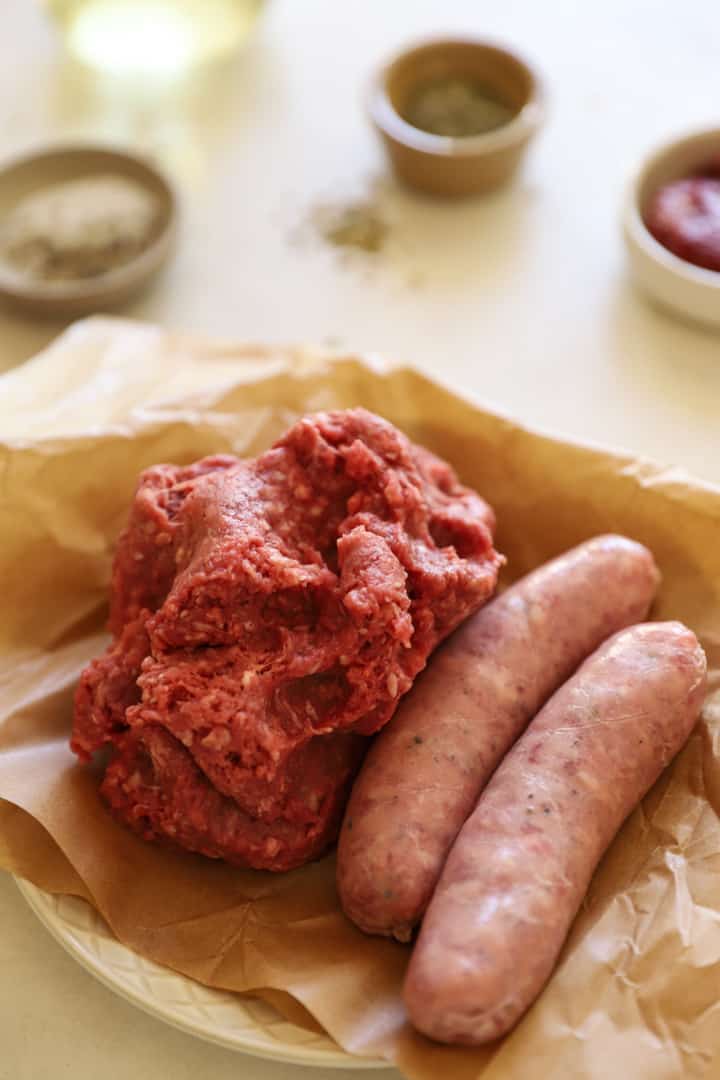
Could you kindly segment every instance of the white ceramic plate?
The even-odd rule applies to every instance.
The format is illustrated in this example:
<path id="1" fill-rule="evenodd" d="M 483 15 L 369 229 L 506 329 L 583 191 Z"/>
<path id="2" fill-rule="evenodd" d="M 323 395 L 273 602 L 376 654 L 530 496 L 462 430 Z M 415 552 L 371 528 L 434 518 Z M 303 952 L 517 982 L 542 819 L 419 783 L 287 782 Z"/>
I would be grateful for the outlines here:
<path id="1" fill-rule="evenodd" d="M 18 888 L 36 915 L 60 944 L 83 966 L 109 988 L 152 1015 L 182 1030 L 214 1043 L 255 1056 L 296 1064 L 323 1067 L 368 1069 L 388 1067 L 386 1062 L 355 1057 L 345 1053 L 328 1036 L 312 1033 L 286 1021 L 265 1002 L 209 988 L 139 956 L 118 941 L 94 908 L 79 898 L 48 894 L 26 881 L 16 878 Z"/>

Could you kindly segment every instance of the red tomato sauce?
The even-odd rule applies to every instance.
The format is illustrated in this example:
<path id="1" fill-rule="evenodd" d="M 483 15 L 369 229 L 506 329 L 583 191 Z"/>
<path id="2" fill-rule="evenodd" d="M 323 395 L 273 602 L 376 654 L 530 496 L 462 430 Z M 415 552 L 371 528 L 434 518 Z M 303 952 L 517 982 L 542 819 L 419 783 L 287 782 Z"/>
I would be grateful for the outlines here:
<path id="1" fill-rule="evenodd" d="M 720 271 L 720 170 L 715 172 L 691 177 L 675 181 L 664 186 L 657 191 L 650 202 L 645 217 L 645 224 L 655 239 L 675 255 L 692 264 L 709 270 Z"/>

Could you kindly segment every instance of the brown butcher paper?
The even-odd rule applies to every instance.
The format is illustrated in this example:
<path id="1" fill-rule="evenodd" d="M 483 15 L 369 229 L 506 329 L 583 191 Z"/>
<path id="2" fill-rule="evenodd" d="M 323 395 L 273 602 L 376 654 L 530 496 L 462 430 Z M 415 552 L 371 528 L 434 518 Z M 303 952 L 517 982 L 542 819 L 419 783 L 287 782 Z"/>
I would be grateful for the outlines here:
<path id="1" fill-rule="evenodd" d="M 415 371 L 367 358 L 292 350 L 212 344 L 117 320 L 95 319 L 77 324 L 42 355 L 0 382 L 0 865 L 51 892 L 72 893 L 91 901 L 126 946 L 208 985 L 238 991 L 261 990 L 296 1022 L 306 1016 L 298 1003 L 348 1052 L 392 1061 L 409 1079 L 518 1080 L 533 1077 L 652 1080 L 713 1075 L 720 1063 L 720 490 L 644 462 L 537 434 L 437 386 Z M 339 912 L 332 856 L 287 874 L 252 872 L 146 844 L 113 821 L 97 795 L 97 774 L 77 763 L 67 746 L 74 686 L 83 664 L 102 650 L 112 551 L 140 470 L 158 461 L 184 463 L 219 450 L 255 455 L 304 411 L 356 405 L 374 410 L 455 465 L 462 479 L 489 500 L 498 515 L 497 548 L 508 557 L 507 581 L 596 533 L 617 530 L 651 547 L 664 577 L 653 617 L 683 620 L 698 634 L 708 655 L 711 688 L 701 720 L 688 745 L 625 825 L 596 874 L 551 982 L 520 1025 L 505 1039 L 482 1050 L 441 1047 L 411 1031 L 399 993 L 409 947 L 362 935 Z"/>

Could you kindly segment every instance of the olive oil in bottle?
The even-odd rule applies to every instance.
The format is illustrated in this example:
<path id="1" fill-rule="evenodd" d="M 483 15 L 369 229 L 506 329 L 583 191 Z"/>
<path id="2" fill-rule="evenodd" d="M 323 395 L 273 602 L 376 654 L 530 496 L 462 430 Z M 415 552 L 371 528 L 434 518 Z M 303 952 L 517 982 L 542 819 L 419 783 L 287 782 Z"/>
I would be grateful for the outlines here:
<path id="1" fill-rule="evenodd" d="M 44 0 L 45 6 L 59 25 L 69 50 L 80 60 L 109 74 L 136 76 L 173 76 L 182 74 L 201 62 L 222 56 L 241 44 L 250 33 L 264 0 Z"/>

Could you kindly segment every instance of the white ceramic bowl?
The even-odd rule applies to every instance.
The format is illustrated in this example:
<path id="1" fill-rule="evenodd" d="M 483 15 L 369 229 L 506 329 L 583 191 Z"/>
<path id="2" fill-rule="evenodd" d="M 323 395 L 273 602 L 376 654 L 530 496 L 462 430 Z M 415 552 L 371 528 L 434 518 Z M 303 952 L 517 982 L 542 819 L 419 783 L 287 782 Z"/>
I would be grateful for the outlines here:
<path id="1" fill-rule="evenodd" d="M 633 275 L 641 290 L 663 307 L 689 318 L 720 329 L 720 272 L 700 268 L 675 255 L 657 241 L 644 224 L 644 214 L 651 197 L 661 186 L 696 173 L 715 155 L 720 155 L 720 127 L 688 135 L 664 144 L 646 159 L 628 185 L 623 212 L 623 231 Z"/>

